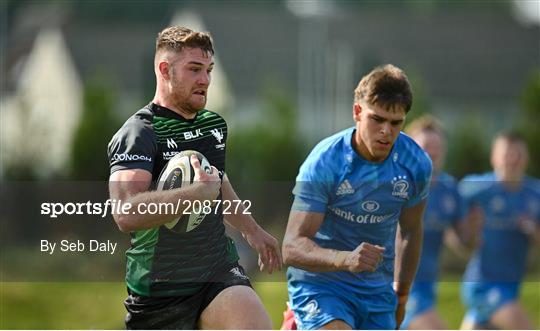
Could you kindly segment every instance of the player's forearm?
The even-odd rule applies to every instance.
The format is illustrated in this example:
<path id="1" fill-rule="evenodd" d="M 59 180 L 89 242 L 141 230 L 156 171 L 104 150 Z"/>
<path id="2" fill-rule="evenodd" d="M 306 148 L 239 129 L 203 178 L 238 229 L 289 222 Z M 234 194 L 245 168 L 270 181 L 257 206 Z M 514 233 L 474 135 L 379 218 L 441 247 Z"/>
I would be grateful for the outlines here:
<path id="1" fill-rule="evenodd" d="M 347 252 L 338 251 L 338 250 L 322 248 L 309 238 L 305 237 L 297 237 L 293 239 L 288 239 L 287 236 L 284 240 L 283 249 L 283 257 L 286 264 L 309 271 L 316 272 L 325 272 L 342 270 L 342 266 L 344 262 L 344 256 Z"/>
<path id="2" fill-rule="evenodd" d="M 251 215 L 246 213 L 246 207 L 241 203 L 237 203 L 233 209 L 232 207 L 224 218 L 226 222 L 235 229 L 243 234 L 248 234 L 248 233 L 256 231 L 259 227 L 255 220 Z M 222 201 L 236 201 L 240 202 L 240 199 L 234 190 L 227 176 L 225 174 L 222 186 Z"/>
<path id="3" fill-rule="evenodd" d="M 466 260 L 470 257 L 470 255 L 474 248 L 472 241 L 468 240 L 463 237 L 463 233 L 460 233 L 456 228 L 452 228 L 445 231 L 444 236 L 444 242 L 447 247 L 458 256 Z"/>
<path id="4" fill-rule="evenodd" d="M 522 232 L 528 236 L 531 240 L 537 244 L 540 244 L 540 226 L 538 222 L 531 219 L 523 219 L 519 221 L 518 220 L 518 225 Z"/>
<path id="5" fill-rule="evenodd" d="M 414 280 L 418 266 L 420 254 L 422 246 L 423 235 L 421 226 L 416 226 L 409 229 L 398 231 L 398 234 L 396 242 L 395 285 L 396 292 L 406 294 L 408 293 L 411 285 Z"/>
<path id="6" fill-rule="evenodd" d="M 227 223 L 236 230 L 240 232 L 245 235 L 251 233 L 255 232 L 260 227 L 252 216 L 248 214 L 243 214 L 244 207 L 240 203 L 240 207 L 238 209 L 238 213 L 234 214 L 230 214 L 224 215 L 224 218 Z M 242 211 L 239 210 L 242 209 Z"/>
<path id="7" fill-rule="evenodd" d="M 164 191 L 147 191 L 138 193 L 126 198 L 122 199 L 122 205 L 125 206 L 121 213 L 113 213 L 113 216 L 118 226 L 122 232 L 128 232 L 152 228 L 165 224 L 175 218 L 179 217 L 185 212 L 190 212 L 187 209 L 191 204 L 186 201 L 204 200 L 206 196 L 205 184 L 201 183 L 195 183 L 187 187 Z"/>

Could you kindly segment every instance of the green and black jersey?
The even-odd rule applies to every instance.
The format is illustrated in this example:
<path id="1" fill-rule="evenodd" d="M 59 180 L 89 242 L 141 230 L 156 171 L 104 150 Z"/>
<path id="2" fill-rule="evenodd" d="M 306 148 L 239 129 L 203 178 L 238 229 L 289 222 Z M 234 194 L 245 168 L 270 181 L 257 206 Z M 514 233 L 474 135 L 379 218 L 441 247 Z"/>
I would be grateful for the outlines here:
<path id="1" fill-rule="evenodd" d="M 132 232 L 130 249 L 126 252 L 127 260 L 126 282 L 129 288 L 137 294 L 147 296 L 159 296 L 190 295 L 197 292 L 213 275 L 217 271 L 237 261 L 238 257 L 234 243 L 226 236 L 222 213 L 218 211 L 207 215 L 199 226 L 190 232 L 178 233 L 163 226 L 151 229 Z M 227 125 L 223 118 L 216 113 L 206 110 L 200 111 L 194 119 L 189 120 L 164 107 L 151 103 L 130 117 L 112 139 L 108 146 L 108 154 L 111 172 L 127 169 L 144 169 L 152 173 L 152 181 L 157 181 L 159 174 L 168 161 L 176 154 L 185 150 L 195 150 L 201 152 L 223 175 L 225 171 L 225 156 L 227 133 Z"/>

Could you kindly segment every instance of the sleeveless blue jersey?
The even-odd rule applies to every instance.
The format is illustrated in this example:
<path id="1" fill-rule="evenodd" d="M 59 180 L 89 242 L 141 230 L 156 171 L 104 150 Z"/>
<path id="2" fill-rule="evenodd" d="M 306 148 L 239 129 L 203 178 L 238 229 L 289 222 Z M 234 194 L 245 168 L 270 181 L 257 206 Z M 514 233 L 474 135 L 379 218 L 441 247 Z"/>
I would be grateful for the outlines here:
<path id="1" fill-rule="evenodd" d="M 457 183 L 453 177 L 443 172 L 437 176 L 436 180 L 431 183 L 429 195 L 423 222 L 423 230 L 424 236 L 422 250 L 419 267 L 416 275 L 415 282 L 431 282 L 436 281 L 438 276 L 439 258 L 440 249 L 442 245 L 444 236 L 444 231 L 462 218 L 463 210 L 463 205 L 460 196 L 458 192 Z"/>
<path id="2" fill-rule="evenodd" d="M 333 287 L 340 292 L 364 294 L 390 292 L 393 280 L 395 240 L 398 219 L 402 208 L 412 207 L 427 198 L 432 166 L 428 155 L 407 135 L 400 133 L 387 159 L 379 163 L 369 162 L 355 152 L 351 144 L 355 128 L 350 128 L 325 139 L 316 146 L 301 166 L 293 192 L 295 196 L 292 210 L 324 213 L 324 221 L 313 239 L 320 247 L 348 251 L 353 251 L 362 241 L 386 247 L 383 261 L 375 272 L 367 272 L 353 273 L 345 271 L 331 272 L 310 272 L 294 267 L 288 268 L 289 292 L 302 291 L 302 284 L 309 283 Z"/>
<path id="3" fill-rule="evenodd" d="M 473 255 L 467 267 L 464 277 L 464 281 L 499 282 L 518 282 L 522 280 L 525 267 L 527 253 L 530 243 L 529 237 L 518 228 L 518 220 L 523 217 L 539 222 L 540 216 L 540 182 L 536 179 L 529 177 L 525 177 L 520 188 L 512 190 L 505 186 L 499 181 L 493 172 L 481 175 L 473 175 L 465 177 L 460 183 L 460 191 L 468 206 L 479 206 L 484 214 L 481 245 Z"/>

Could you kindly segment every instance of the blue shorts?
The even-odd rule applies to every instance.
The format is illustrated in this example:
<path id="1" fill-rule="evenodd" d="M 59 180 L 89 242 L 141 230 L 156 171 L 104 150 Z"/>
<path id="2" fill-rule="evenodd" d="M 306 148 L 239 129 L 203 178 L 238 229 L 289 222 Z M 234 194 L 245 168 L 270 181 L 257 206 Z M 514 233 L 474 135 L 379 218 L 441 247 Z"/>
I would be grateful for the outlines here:
<path id="1" fill-rule="evenodd" d="M 295 315 L 295 319 L 298 325 L 298 329 L 311 330 L 320 328 L 324 325 L 334 320 L 342 320 L 354 329 L 395 329 L 396 323 L 395 318 L 396 300 L 395 293 L 382 293 L 370 295 L 362 295 L 355 293 L 344 293 L 330 286 L 317 285 L 313 284 L 302 284 L 301 290 L 293 291 L 289 291 L 289 296 L 291 308 Z M 385 311 L 380 311 L 378 304 L 376 309 L 371 309 L 374 300 L 379 300 L 388 304 L 389 308 Z"/>
<path id="2" fill-rule="evenodd" d="M 408 329 L 408 324 L 418 316 L 434 308 L 435 304 L 435 296 L 436 284 L 433 282 L 417 282 L 419 283 L 414 283 L 409 296 L 406 307 L 406 314 L 403 322 L 400 327 L 403 329 Z"/>
<path id="3" fill-rule="evenodd" d="M 505 304 L 517 300 L 519 293 L 519 283 L 491 283 L 469 282 L 464 282 L 462 286 L 462 299 L 468 310 L 465 316 L 465 319 L 475 324 L 484 325 L 488 323 L 494 313 Z"/>

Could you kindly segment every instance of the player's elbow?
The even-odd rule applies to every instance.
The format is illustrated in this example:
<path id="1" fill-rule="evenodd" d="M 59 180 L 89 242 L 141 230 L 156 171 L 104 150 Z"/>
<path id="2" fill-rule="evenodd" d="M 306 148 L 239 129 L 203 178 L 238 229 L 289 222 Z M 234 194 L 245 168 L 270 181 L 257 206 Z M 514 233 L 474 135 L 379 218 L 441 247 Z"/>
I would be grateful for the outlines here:
<path id="1" fill-rule="evenodd" d="M 124 233 L 129 233 L 135 230 L 133 226 L 133 221 L 129 216 L 131 215 L 119 214 L 117 215 L 113 215 L 113 217 L 120 231 Z"/>

